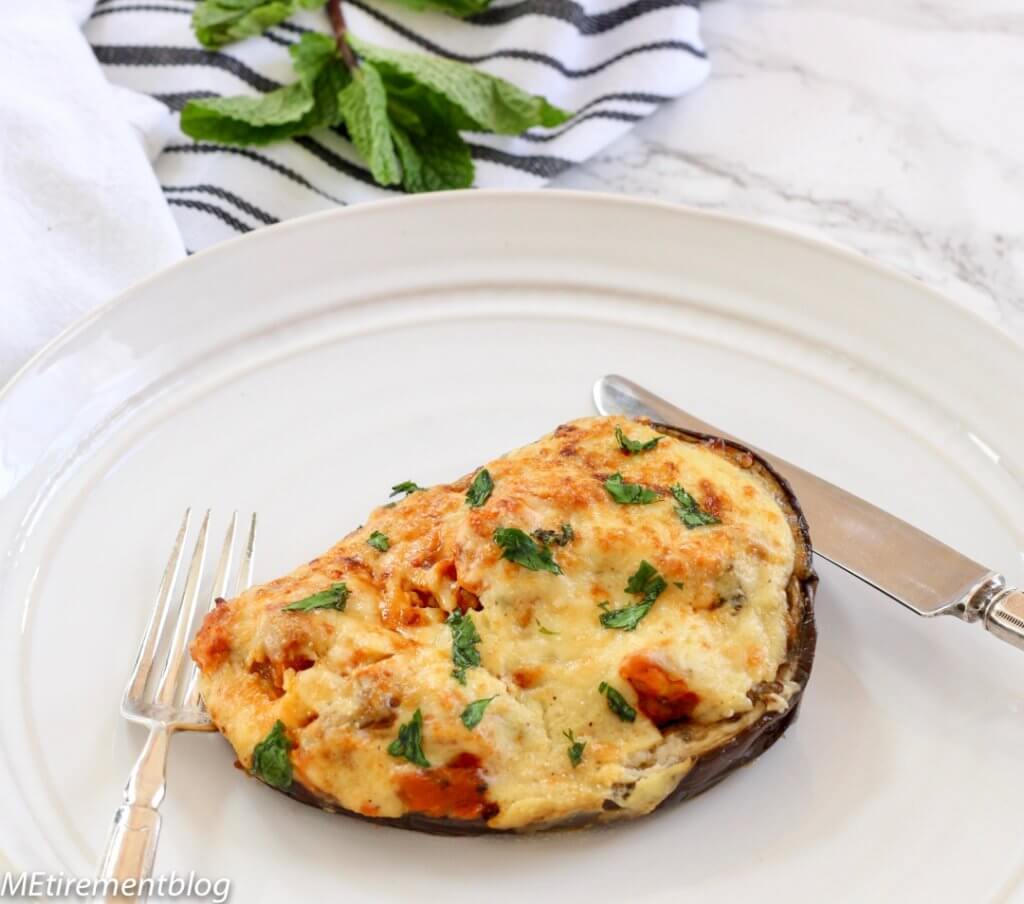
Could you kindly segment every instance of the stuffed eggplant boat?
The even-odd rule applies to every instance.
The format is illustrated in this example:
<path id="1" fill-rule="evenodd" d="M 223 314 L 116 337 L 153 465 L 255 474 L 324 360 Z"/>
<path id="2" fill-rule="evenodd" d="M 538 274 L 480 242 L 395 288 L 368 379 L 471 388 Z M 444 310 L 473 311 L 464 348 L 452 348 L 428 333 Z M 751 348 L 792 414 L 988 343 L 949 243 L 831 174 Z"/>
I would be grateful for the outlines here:
<path id="1" fill-rule="evenodd" d="M 770 746 L 794 717 L 810 672 L 815 640 L 812 605 L 815 583 L 807 528 L 787 484 L 753 453 L 730 442 L 626 418 L 593 417 L 562 425 L 547 436 L 447 485 L 423 488 L 409 481 L 392 488 L 396 497 L 326 553 L 283 577 L 215 605 L 191 647 L 208 712 L 250 774 L 304 802 L 397 825 L 436 832 L 520 831 L 633 818 L 705 790 Z"/>

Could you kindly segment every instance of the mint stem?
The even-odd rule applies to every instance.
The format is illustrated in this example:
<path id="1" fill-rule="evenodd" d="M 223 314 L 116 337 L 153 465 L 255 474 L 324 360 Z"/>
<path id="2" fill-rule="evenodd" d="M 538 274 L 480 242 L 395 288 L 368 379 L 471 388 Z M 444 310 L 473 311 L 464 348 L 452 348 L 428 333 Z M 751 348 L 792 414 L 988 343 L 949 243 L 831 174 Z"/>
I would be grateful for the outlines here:
<path id="1" fill-rule="evenodd" d="M 358 61 L 347 39 L 347 27 L 342 9 L 341 0 L 327 0 L 327 11 L 340 56 L 348 69 L 354 72 L 358 67 Z"/>

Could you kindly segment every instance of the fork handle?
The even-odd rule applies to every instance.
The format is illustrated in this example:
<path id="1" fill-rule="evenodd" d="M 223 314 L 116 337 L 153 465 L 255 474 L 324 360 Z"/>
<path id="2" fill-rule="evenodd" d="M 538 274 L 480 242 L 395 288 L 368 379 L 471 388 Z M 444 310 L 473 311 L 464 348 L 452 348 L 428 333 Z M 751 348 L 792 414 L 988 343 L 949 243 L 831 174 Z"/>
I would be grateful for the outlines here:
<path id="1" fill-rule="evenodd" d="M 140 881 L 151 877 L 161 822 L 157 808 L 164 797 L 166 757 L 170 731 L 161 727 L 153 727 L 131 773 L 125 788 L 123 805 L 116 811 L 99 873 L 100 879 L 117 879 L 117 889 L 121 889 L 125 880 L 135 880 L 134 887 L 137 891 Z M 108 895 L 100 900 L 108 902 L 124 901 L 126 897 L 145 902 L 146 894 L 133 893 L 126 895 Z"/>

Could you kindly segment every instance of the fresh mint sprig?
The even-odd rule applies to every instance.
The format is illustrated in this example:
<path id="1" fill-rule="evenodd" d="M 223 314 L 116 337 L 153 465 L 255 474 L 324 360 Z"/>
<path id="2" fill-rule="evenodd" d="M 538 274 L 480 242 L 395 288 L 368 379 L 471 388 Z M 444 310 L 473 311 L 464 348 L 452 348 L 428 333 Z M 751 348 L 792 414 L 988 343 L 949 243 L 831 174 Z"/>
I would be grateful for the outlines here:
<path id="1" fill-rule="evenodd" d="M 461 131 L 516 135 L 534 126 L 554 127 L 566 121 L 570 114 L 502 79 L 453 60 L 378 47 L 358 38 L 347 30 L 340 0 L 327 0 L 327 10 L 334 36 L 308 31 L 289 48 L 297 80 L 260 96 L 216 97 L 190 100 L 181 111 L 181 130 L 194 139 L 234 145 L 262 145 L 304 135 L 323 127 L 343 127 L 378 184 L 418 192 L 470 187 L 474 177 L 474 163 Z M 210 48 L 261 33 L 299 10 L 323 6 L 323 0 L 205 0 L 196 7 L 192 21 L 198 39 Z M 415 7 L 431 5 L 459 15 L 481 10 L 488 0 L 408 0 Z"/>

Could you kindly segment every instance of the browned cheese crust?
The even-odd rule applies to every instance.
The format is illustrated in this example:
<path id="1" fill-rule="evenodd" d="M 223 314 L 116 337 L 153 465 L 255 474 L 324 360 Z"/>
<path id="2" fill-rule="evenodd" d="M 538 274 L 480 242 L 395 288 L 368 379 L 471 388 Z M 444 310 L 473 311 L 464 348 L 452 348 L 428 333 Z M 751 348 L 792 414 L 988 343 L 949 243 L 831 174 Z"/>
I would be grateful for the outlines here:
<path id="1" fill-rule="evenodd" d="M 215 606 L 191 647 L 207 709 L 245 767 L 252 768 L 254 749 L 280 721 L 289 744 L 290 782 L 282 790 L 318 806 L 412 828 L 443 832 L 519 831 L 641 816 L 667 801 L 693 797 L 769 747 L 794 717 L 809 676 L 815 641 L 812 602 L 815 583 L 808 530 L 789 488 L 759 457 L 737 445 L 660 425 L 614 417 L 594 417 L 565 424 L 541 440 L 486 464 L 494 490 L 479 508 L 467 504 L 467 492 L 476 472 L 376 509 L 364 524 L 322 555 L 291 573 Z M 505 553 L 494 532 L 516 528 L 551 567 L 536 570 Z M 343 607 L 283 612 L 284 607 L 344 582 L 348 594 Z M 453 660 L 453 622 L 468 620 L 479 640 L 465 648 L 480 661 L 461 670 Z M 395 749 L 400 730 L 420 713 L 422 762 Z M 646 490 L 646 502 L 618 501 L 606 484 L 615 475 Z M 636 443 L 663 438 L 647 450 L 627 453 L 616 439 L 616 428 Z M 490 699 L 477 725 L 461 718 L 470 702 Z M 662 584 L 629 588 L 645 562 Z M 631 625 L 623 610 L 650 603 Z M 388 538 L 385 551 L 367 542 L 376 533 Z"/>

